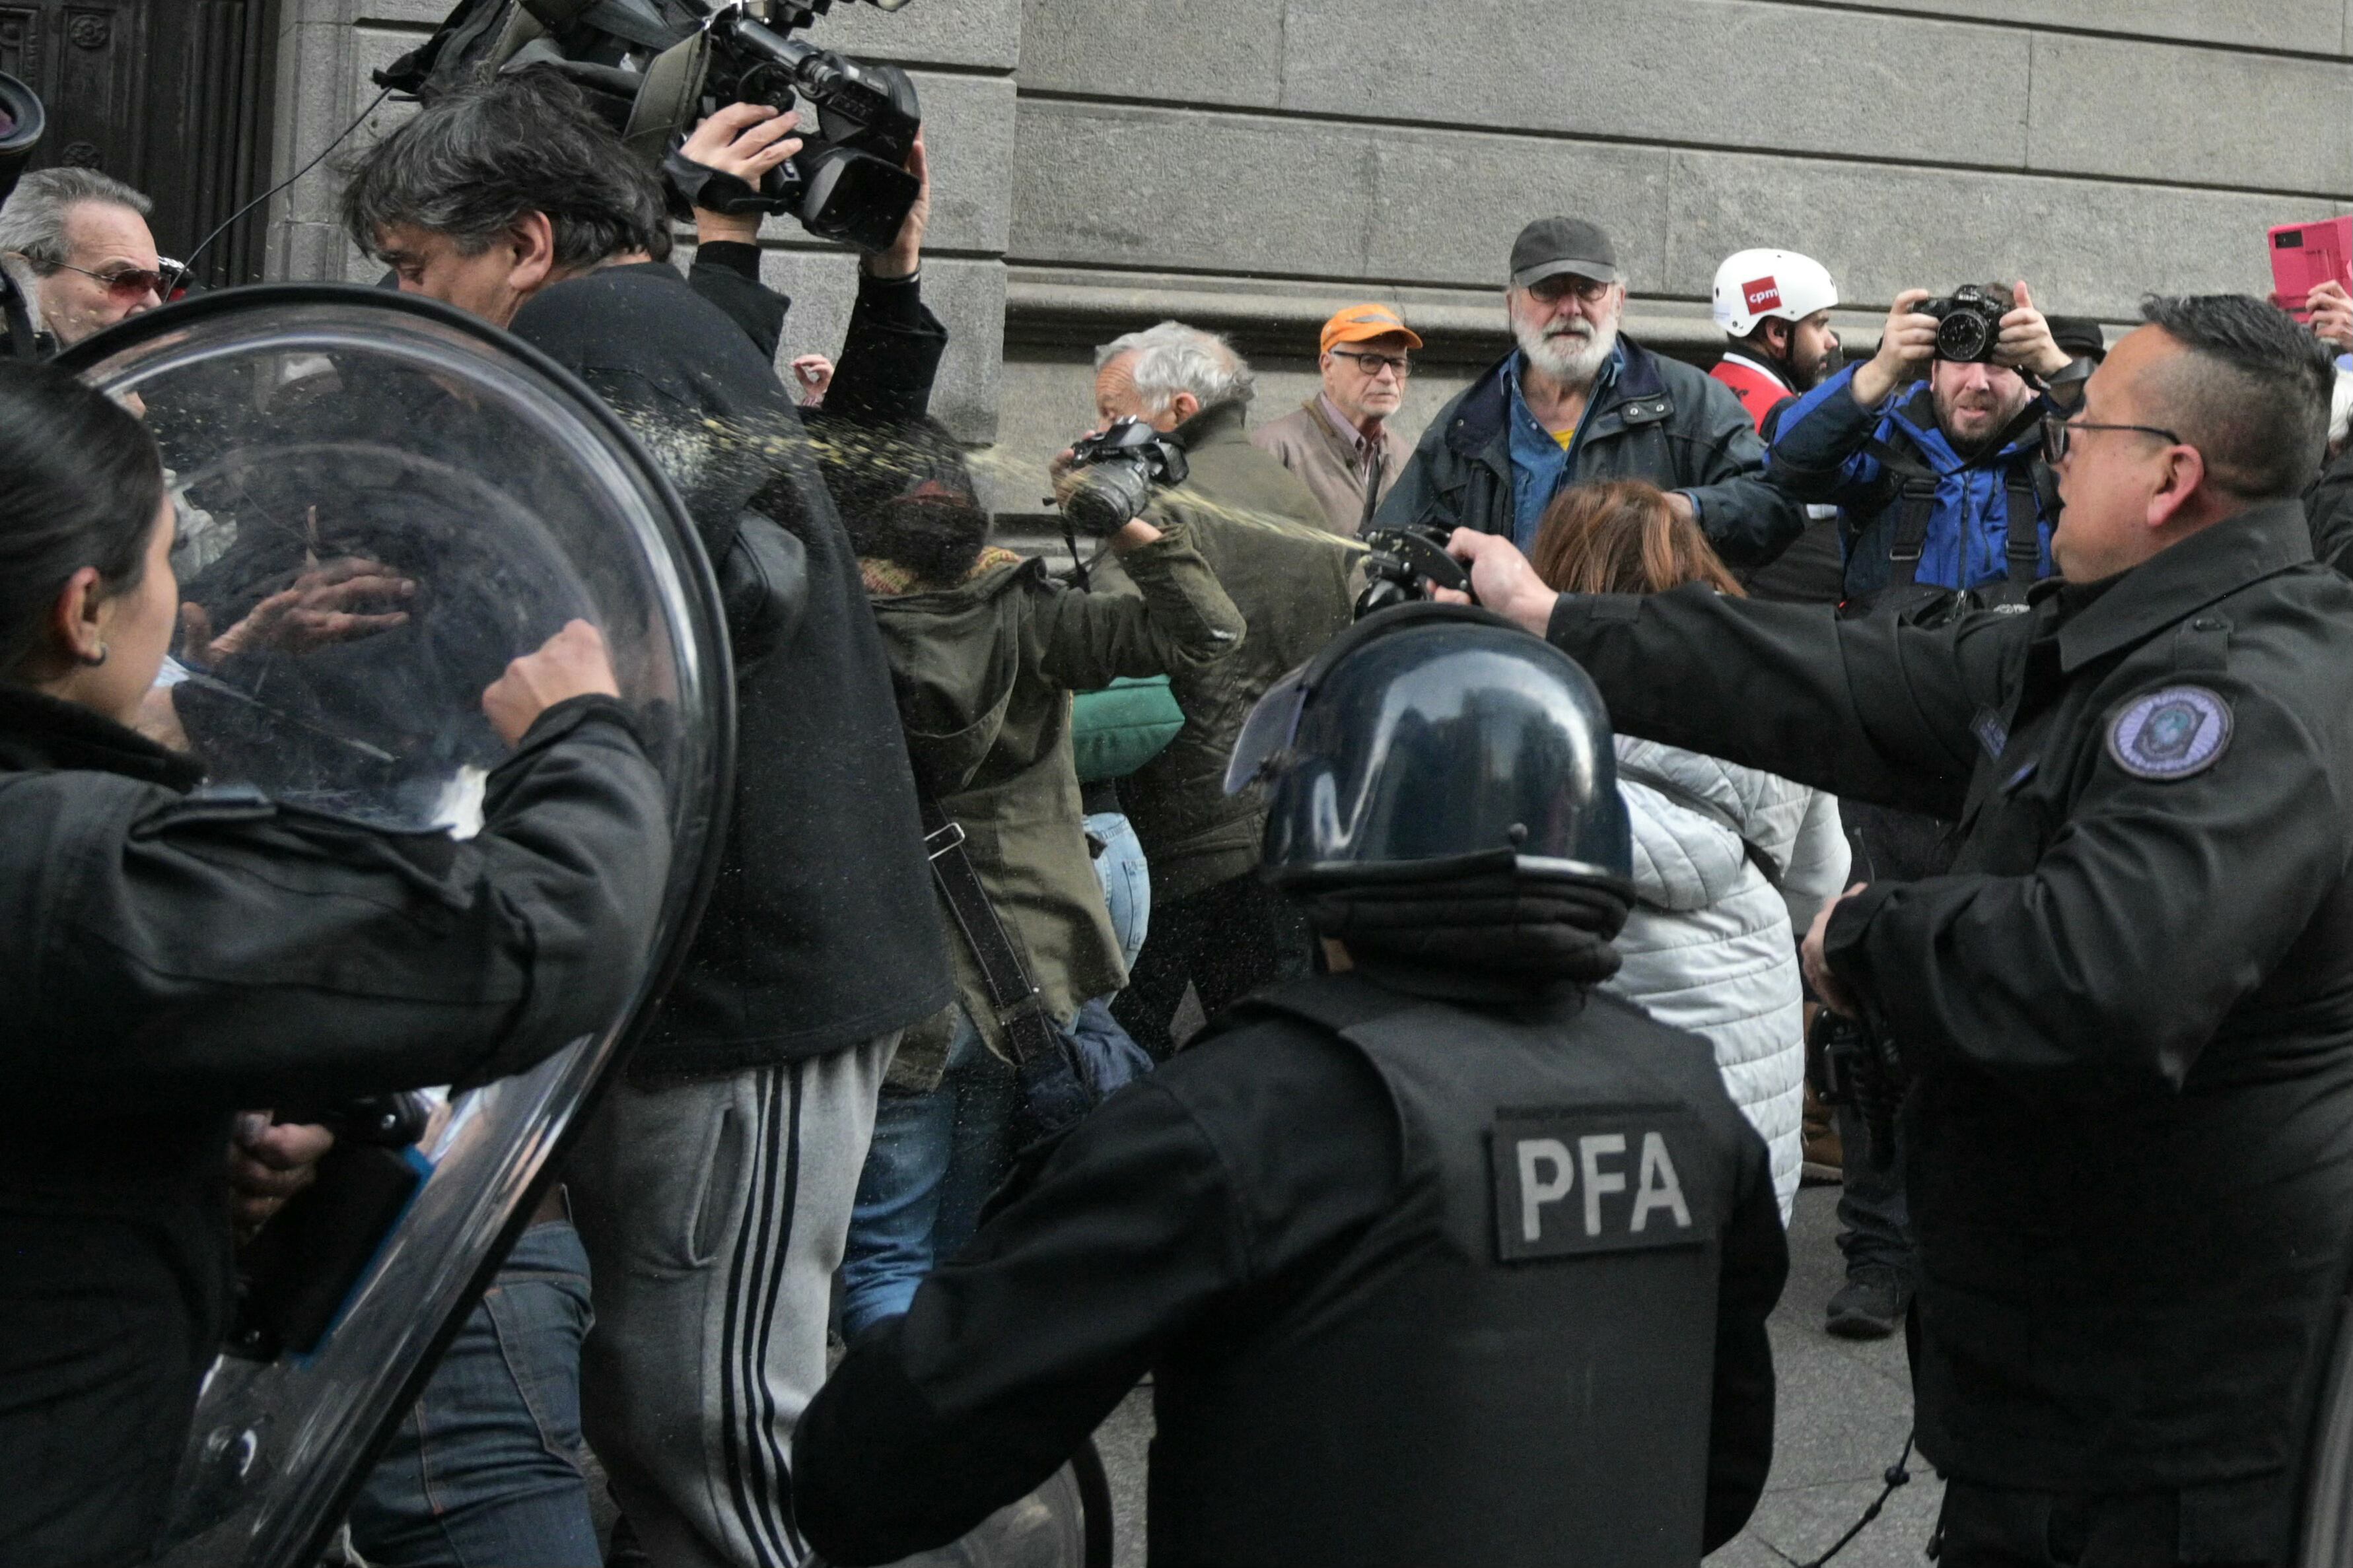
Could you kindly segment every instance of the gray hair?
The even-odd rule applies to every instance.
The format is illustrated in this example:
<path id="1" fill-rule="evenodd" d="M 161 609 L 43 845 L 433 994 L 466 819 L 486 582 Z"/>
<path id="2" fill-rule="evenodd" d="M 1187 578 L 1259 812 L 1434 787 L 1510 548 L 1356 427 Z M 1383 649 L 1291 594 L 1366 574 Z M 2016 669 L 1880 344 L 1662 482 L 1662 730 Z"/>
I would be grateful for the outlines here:
<path id="1" fill-rule="evenodd" d="M 118 179 L 95 170 L 77 167 L 56 167 L 26 173 L 0 210 L 0 253 L 23 258 L 39 276 L 50 275 L 69 260 L 70 249 L 65 237 L 66 223 L 74 206 L 95 201 L 127 208 L 144 217 L 152 211 L 151 199 Z"/>
<path id="2" fill-rule="evenodd" d="M 2332 450 L 2342 447 L 2353 430 L 2353 371 L 2339 369 L 2336 373 L 2332 394 L 2328 441 Z"/>
<path id="3" fill-rule="evenodd" d="M 1144 331 L 1124 335 L 1096 349 L 1095 364 L 1098 373 L 1113 360 L 1133 353 L 1136 357 L 1132 374 L 1139 398 L 1156 414 L 1165 412 L 1178 393 L 1190 394 L 1204 409 L 1225 404 L 1247 404 L 1255 393 L 1254 379 L 1249 366 L 1222 336 L 1167 320 Z"/>

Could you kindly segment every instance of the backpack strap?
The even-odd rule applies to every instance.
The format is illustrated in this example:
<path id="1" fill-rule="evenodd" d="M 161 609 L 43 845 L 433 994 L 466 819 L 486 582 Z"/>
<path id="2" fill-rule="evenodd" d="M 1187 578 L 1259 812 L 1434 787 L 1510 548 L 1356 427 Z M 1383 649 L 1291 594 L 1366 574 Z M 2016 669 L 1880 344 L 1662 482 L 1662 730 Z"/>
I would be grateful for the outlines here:
<path id="1" fill-rule="evenodd" d="M 2009 463 L 2005 476 L 2007 526 L 2005 551 L 2008 581 L 2014 584 L 2030 584 L 2039 579 L 2042 552 L 2040 531 L 2042 480 L 2049 471 L 2036 455 L 2023 455 Z"/>
<path id="2" fill-rule="evenodd" d="M 1640 784 L 1729 829 L 1740 843 L 1745 856 L 1777 893 L 1782 890 L 1783 874 L 1767 851 L 1746 835 L 1741 825 L 1725 806 L 1651 769 L 1620 762 L 1618 770 L 1619 780 Z"/>

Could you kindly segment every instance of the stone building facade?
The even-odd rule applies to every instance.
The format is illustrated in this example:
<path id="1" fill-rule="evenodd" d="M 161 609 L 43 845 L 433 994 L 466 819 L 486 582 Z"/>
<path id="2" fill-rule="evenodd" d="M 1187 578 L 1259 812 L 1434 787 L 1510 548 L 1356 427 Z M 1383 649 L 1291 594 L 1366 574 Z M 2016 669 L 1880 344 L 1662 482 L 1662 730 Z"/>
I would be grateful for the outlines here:
<path id="1" fill-rule="evenodd" d="M 808 36 L 847 51 L 904 63 L 921 87 L 938 187 L 924 283 L 955 340 L 935 407 L 969 442 L 995 445 L 1010 474 L 1091 424 L 1090 345 L 1170 314 L 1229 332 L 1260 366 L 1264 416 L 1288 409 L 1312 384 L 1314 326 L 1338 304 L 1371 298 L 1399 305 L 1430 341 L 1405 416 L 1413 426 L 1504 343 L 1499 286 L 1510 237 L 1530 216 L 1581 212 L 1612 232 L 1631 281 L 1628 330 L 1654 345 L 1704 359 L 1718 342 L 1704 304 L 1715 267 L 1731 250 L 1770 243 L 1812 253 L 1840 279 L 1862 342 L 1900 288 L 2024 276 L 2045 308 L 2128 322 L 2143 291 L 2268 290 L 2264 227 L 2353 209 L 2353 0 L 916 0 L 894 16 L 845 2 Z M 446 0 L 285 0 L 275 115 L 279 170 L 298 169 L 375 96 L 366 74 L 429 31 Z M 772 222 L 770 277 L 795 298 L 786 352 L 824 351 L 838 341 L 853 284 L 853 262 Z M 359 268 L 332 225 L 332 181 L 322 169 L 280 199 L 269 247 L 273 276 L 341 278 Z M 1001 508 L 1033 507 L 1018 478 L 998 484 Z"/>

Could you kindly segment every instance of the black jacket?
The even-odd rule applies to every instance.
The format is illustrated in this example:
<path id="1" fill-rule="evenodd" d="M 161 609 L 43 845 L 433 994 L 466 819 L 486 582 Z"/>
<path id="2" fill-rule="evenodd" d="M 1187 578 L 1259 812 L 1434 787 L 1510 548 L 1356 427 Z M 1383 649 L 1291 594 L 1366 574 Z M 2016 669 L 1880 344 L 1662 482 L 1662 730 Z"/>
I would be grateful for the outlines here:
<path id="1" fill-rule="evenodd" d="M 855 1347 L 796 1427 L 793 1474 L 799 1526 L 829 1561 L 879 1563 L 951 1540 L 1045 1479 L 1149 1369 L 1155 1373 L 1149 1559 L 1155 1568 L 1394 1562 L 1687 1562 L 1739 1530 L 1761 1491 L 1772 1447 L 1772 1368 L 1765 1328 L 1788 1262 L 1764 1146 L 1726 1098 L 1706 1046 L 1604 997 L 1490 983 L 1474 1004 L 1439 1000 L 1475 987 L 1374 968 L 1304 983 L 1236 1016 L 1081 1123 L 1027 1189 L 923 1284 L 909 1310 Z M 1682 1107 L 1689 1233 L 1657 1249 L 1625 1233 L 1646 1142 L 1631 1137 L 1622 1196 L 1602 1205 L 1603 1247 L 1499 1263 L 1494 1181 L 1486 1149 L 1499 1107 L 1560 1104 L 1564 1089 L 1589 1113 Z M 1387 1021 L 1340 1035 L 1288 1009 L 1286 997 Z M 1547 1208 L 1546 1243 L 1581 1236 L 1579 1199 Z M 1675 1230 L 1664 1212 L 1650 1215 L 1652 1241 Z M 1588 1408 L 1553 1396 L 1560 1387 L 1587 1391 Z"/>
<path id="2" fill-rule="evenodd" d="M 773 517 L 797 539 L 806 562 L 806 602 L 786 644 L 738 675 L 738 766 L 730 836 L 717 882 L 692 947 L 630 1069 L 639 1079 L 724 1072 L 840 1050 L 931 1016 L 954 997 L 889 672 L 847 536 L 817 474 L 800 422 L 769 364 L 728 316 L 706 301 L 667 263 L 607 268 L 543 289 L 519 310 L 512 330 L 582 377 L 638 427 L 684 492 L 714 563 L 726 561 L 749 507 Z"/>
<path id="3" fill-rule="evenodd" d="M 856 299 L 823 405 L 801 413 L 812 430 L 838 422 L 867 426 L 886 426 L 923 417 L 949 337 L 946 330 L 921 299 L 919 274 L 903 279 L 880 280 L 860 270 Z M 763 357 L 773 363 L 779 354 L 789 299 L 767 288 L 759 279 L 759 247 L 732 241 L 699 245 L 687 278 L 693 289 L 735 321 Z"/>
<path id="4" fill-rule="evenodd" d="M 1728 564 L 1759 566 L 1778 555 L 1804 529 L 1807 516 L 1800 502 L 1763 481 L 1767 447 L 1753 421 L 1728 388 L 1694 367 L 1652 353 L 1621 333 L 1624 363 L 1612 384 L 1599 391 L 1586 416 L 1567 483 L 1630 479 L 1691 492 L 1710 541 Z M 1380 526 L 1425 523 L 1450 531 L 1460 526 L 1512 537 L 1514 520 L 1508 374 L 1514 355 L 1508 355 L 1438 411 L 1406 469 L 1377 511 Z"/>
<path id="5" fill-rule="evenodd" d="M 1876 885 L 1841 905 L 1827 929 L 1830 961 L 1918 1077 L 1906 1113 L 1907 1184 L 1921 1266 L 1916 1392 L 1921 1447 L 1946 1473 L 1985 1486 L 2065 1491 L 2179 1489 L 2220 1561 L 2265 1559 L 2302 1432 L 2300 1403 L 2329 1328 L 2353 1236 L 2353 584 L 2313 562 L 2302 508 L 2289 500 L 2230 518 L 2103 584 L 2038 584 L 2025 615 L 1977 614 L 1939 631 L 1681 591 L 1650 599 L 1563 598 L 1550 636 L 1594 675 L 1621 728 L 1879 803 L 1960 822 L 1958 853 L 1949 875 Z"/>
<path id="6" fill-rule="evenodd" d="M 2353 449 L 2347 450 L 2327 464 L 2306 493 L 2304 499 L 2315 557 L 2342 572 L 2353 573 Z"/>
<path id="7" fill-rule="evenodd" d="M 0 685 L 0 1043 L 7 1091 L 0 1218 L 0 1561 L 105 1564 L 142 1558 L 156 1538 L 202 1375 L 227 1324 L 232 1258 L 224 1163 L 234 1110 L 484 1079 L 522 1069 L 579 1035 L 612 1022 L 641 978 L 670 868 L 666 795 L 617 703 L 591 697 L 552 709 L 489 782 L 484 826 L 475 838 L 387 834 L 240 797 L 189 797 L 194 764 L 85 710 Z"/>

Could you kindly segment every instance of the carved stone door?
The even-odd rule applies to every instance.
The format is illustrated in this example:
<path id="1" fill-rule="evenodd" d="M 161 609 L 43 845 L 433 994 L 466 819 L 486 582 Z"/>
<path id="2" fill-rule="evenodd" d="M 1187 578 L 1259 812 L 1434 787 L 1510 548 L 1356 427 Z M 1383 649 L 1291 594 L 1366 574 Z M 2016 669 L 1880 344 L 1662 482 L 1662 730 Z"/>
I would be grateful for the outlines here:
<path id="1" fill-rule="evenodd" d="M 41 96 L 50 121 L 33 166 L 75 164 L 100 169 L 148 194 L 155 203 L 151 224 L 163 254 L 179 257 L 267 186 L 270 83 L 280 0 L 0 0 L 0 69 L 21 78 Z M 257 280 L 260 276 L 266 208 L 258 208 L 208 249 L 196 267 L 197 280 L 212 286 Z"/>

